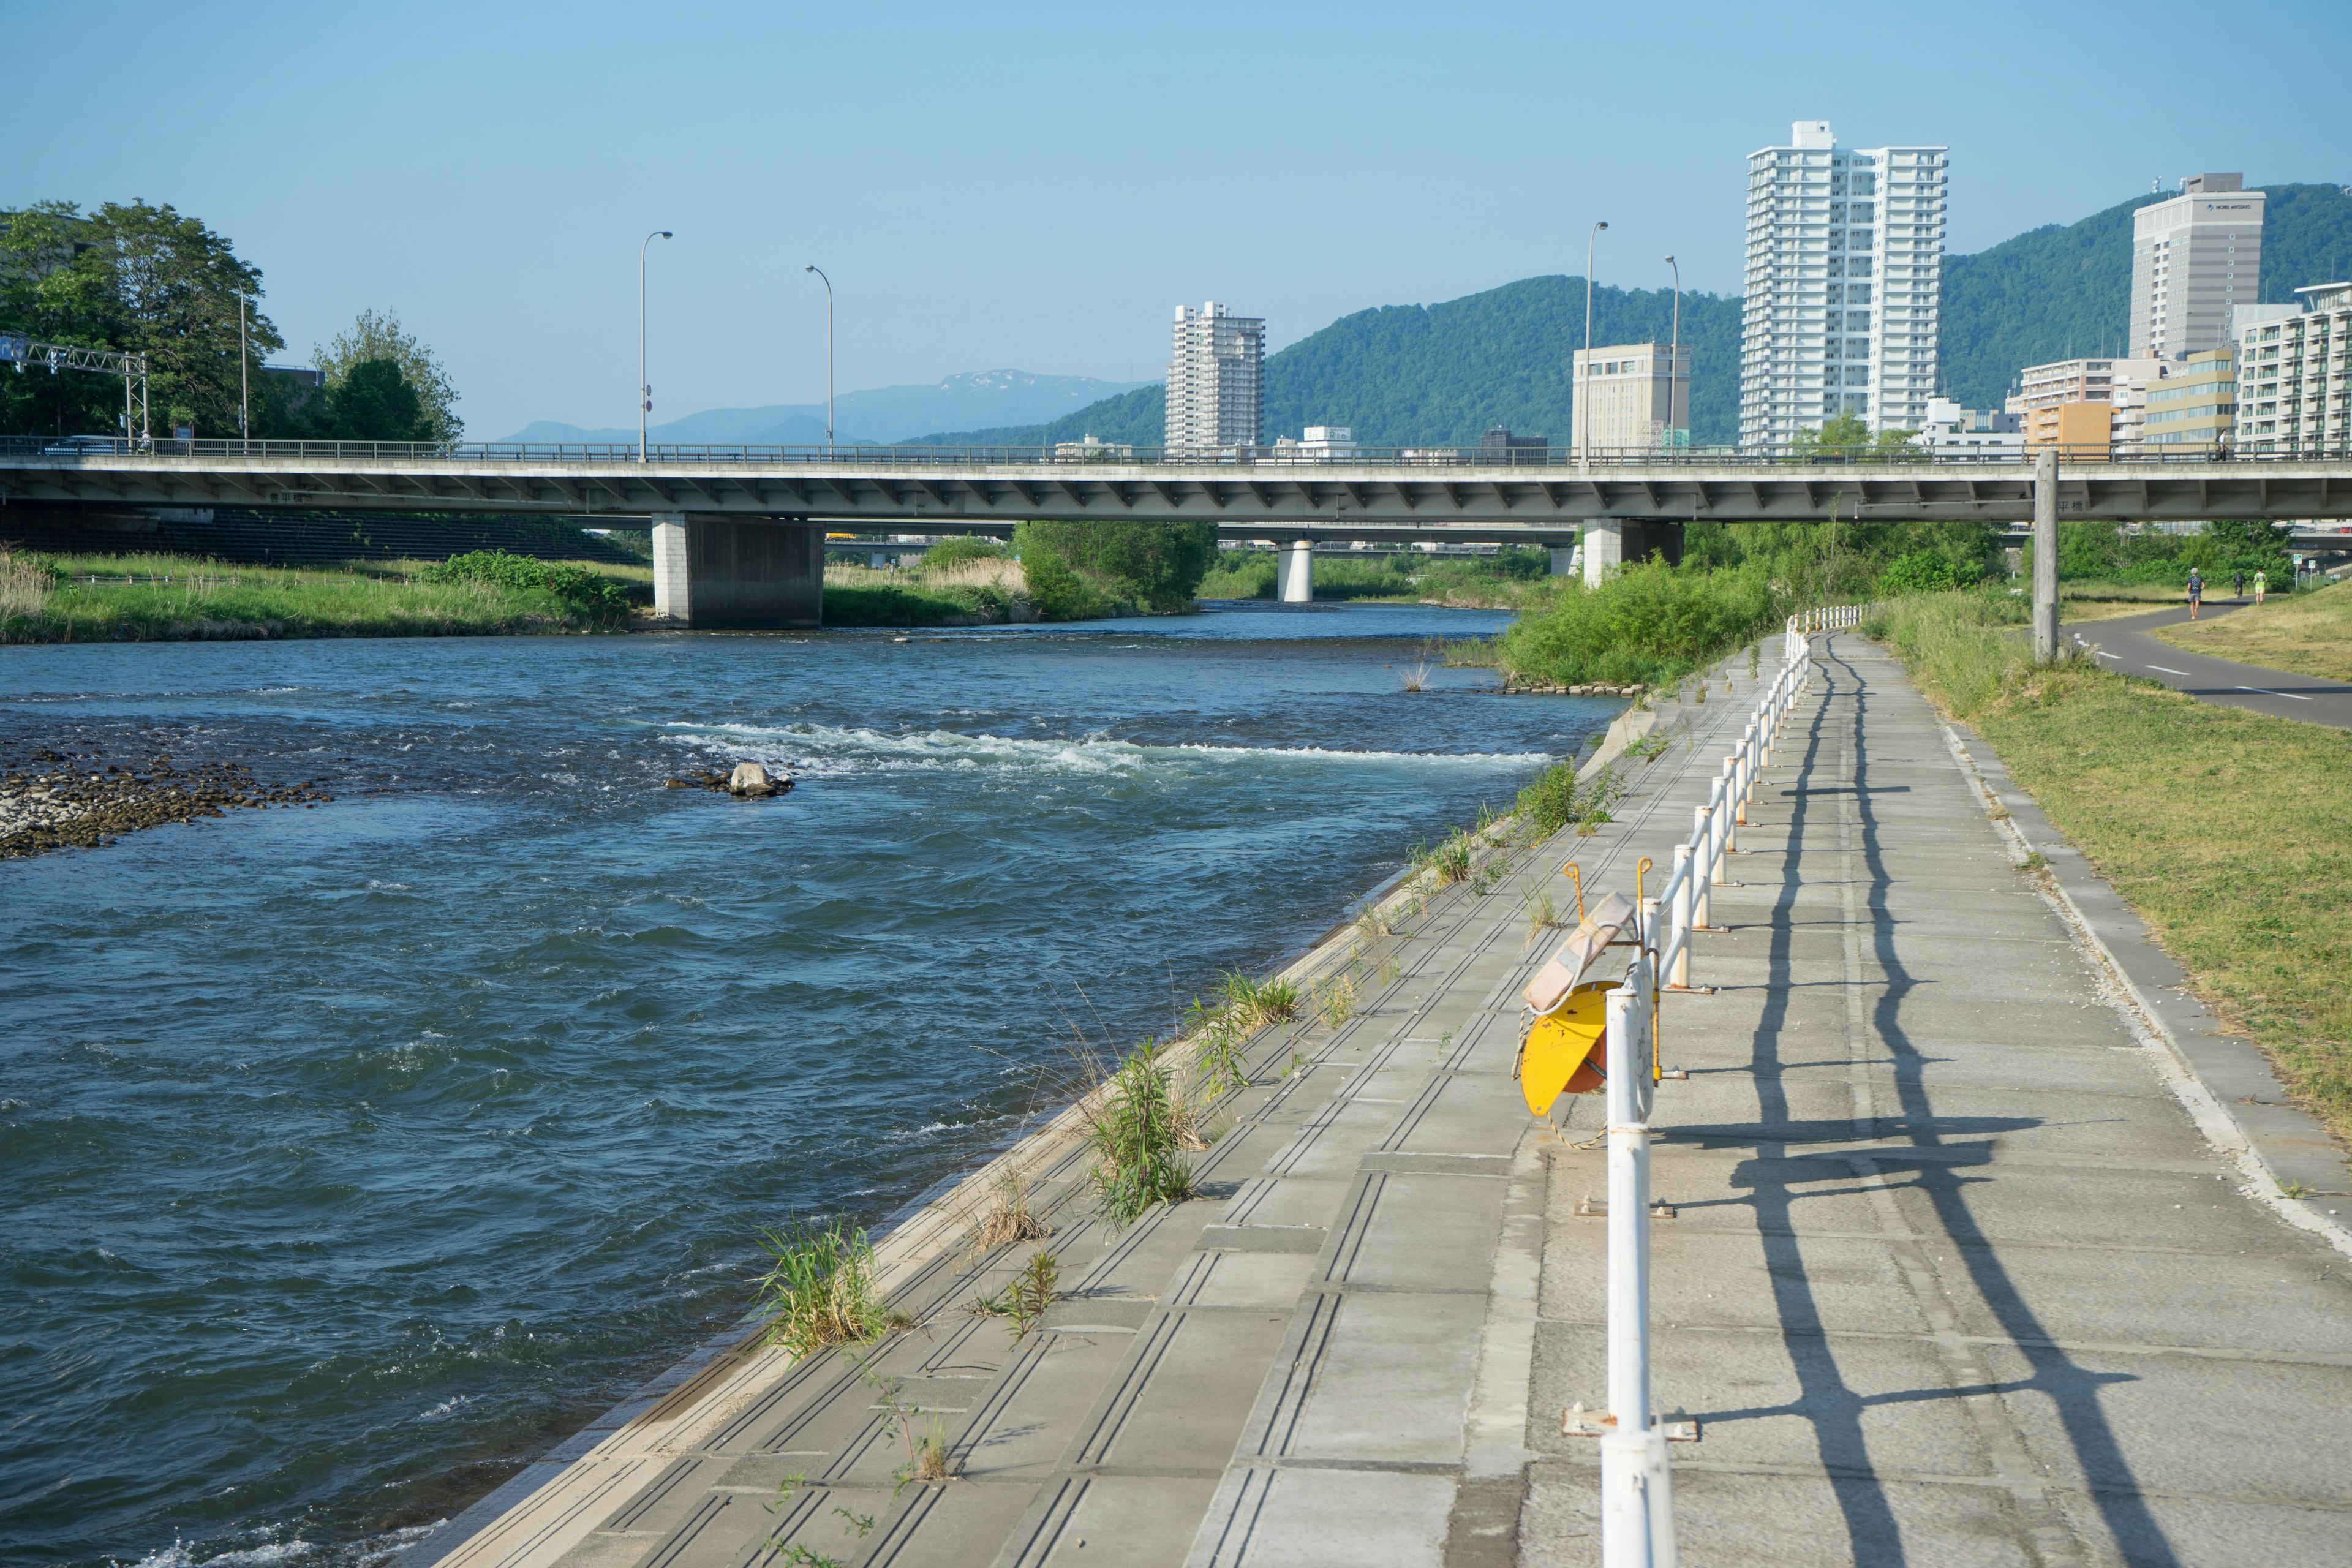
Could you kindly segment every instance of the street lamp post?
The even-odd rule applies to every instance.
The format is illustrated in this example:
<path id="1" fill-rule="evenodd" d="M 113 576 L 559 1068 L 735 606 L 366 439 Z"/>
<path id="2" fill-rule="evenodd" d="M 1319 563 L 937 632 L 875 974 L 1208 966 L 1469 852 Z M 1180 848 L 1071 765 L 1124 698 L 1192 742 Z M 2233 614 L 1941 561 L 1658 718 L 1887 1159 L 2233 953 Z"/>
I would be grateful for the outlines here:
<path id="1" fill-rule="evenodd" d="M 247 308 L 248 296 L 240 289 L 237 292 L 240 314 L 240 439 L 241 448 L 249 445 L 249 359 L 247 317 Z"/>
<path id="2" fill-rule="evenodd" d="M 1675 393 L 1684 384 L 1679 366 L 1679 270 L 1676 258 L 1670 254 L 1664 258 L 1674 271 L 1674 299 L 1669 367 L 1669 428 L 1678 430 L 1684 427 L 1675 424 Z M 1685 393 L 1685 415 L 1687 412 Z"/>
<path id="3" fill-rule="evenodd" d="M 826 449 L 829 458 L 833 453 L 835 434 L 834 411 L 835 382 L 834 321 L 834 299 L 828 276 L 813 264 L 807 264 L 803 270 L 817 275 L 824 285 L 827 296 L 827 388 Z"/>
<path id="4" fill-rule="evenodd" d="M 1591 355 L 1593 300 L 1593 269 L 1594 242 L 1598 233 L 1609 227 L 1605 221 L 1596 221 L 1588 236 L 1588 254 L 1583 368 L 1576 391 L 1577 402 L 1573 416 L 1578 428 L 1578 449 L 1580 467 L 1589 465 L 1590 447 L 1590 406 L 1587 401 L 1591 368 Z"/>
<path id="5" fill-rule="evenodd" d="M 640 267 L 640 430 L 639 460 L 642 465 L 647 461 L 647 422 L 652 403 L 646 360 L 646 258 L 651 237 L 673 238 L 672 231 L 653 231 L 641 244 Z"/>

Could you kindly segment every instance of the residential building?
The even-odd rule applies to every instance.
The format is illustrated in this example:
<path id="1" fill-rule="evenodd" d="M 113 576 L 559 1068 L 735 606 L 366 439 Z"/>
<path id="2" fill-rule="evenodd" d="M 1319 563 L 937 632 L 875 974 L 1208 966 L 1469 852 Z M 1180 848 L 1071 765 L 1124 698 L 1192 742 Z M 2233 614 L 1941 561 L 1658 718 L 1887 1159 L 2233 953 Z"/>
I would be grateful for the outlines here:
<path id="1" fill-rule="evenodd" d="M 1176 307 L 1173 329 L 1173 351 L 1167 376 L 1165 445 L 1172 452 L 1247 454 L 1260 444 L 1263 416 L 1264 320 L 1233 315 L 1224 305 L 1212 300 L 1197 310 L 1188 306 Z"/>
<path id="2" fill-rule="evenodd" d="M 1937 456 L 1977 456 L 1990 458 L 2015 458 L 2023 450 L 2022 415 L 2007 411 L 1965 409 L 1952 399 L 1937 397 L 1928 400 L 1927 412 L 1913 442 Z"/>
<path id="3" fill-rule="evenodd" d="M 2128 351 L 2133 357 L 2180 358 L 2221 346 L 2231 339 L 2232 308 L 2257 300 L 2265 194 L 2244 190 L 2241 174 L 2207 174 L 2187 177 L 2180 195 L 2137 209 L 2134 216 L 2134 260 Z"/>
<path id="4" fill-rule="evenodd" d="M 2242 452 L 2336 456 L 2352 454 L 2352 281 L 2297 289 L 2303 310 L 2286 320 L 2246 326 L 2239 344 L 2235 447 Z"/>
<path id="5" fill-rule="evenodd" d="M 2237 383 L 2235 348 L 2228 345 L 2193 354 L 2171 370 L 2171 374 L 2146 391 L 2144 431 L 2127 451 L 2157 457 L 2210 452 L 2229 443 L 2234 427 Z"/>
<path id="6" fill-rule="evenodd" d="M 2108 401 L 2077 400 L 2040 406 L 2023 415 L 2023 449 L 2028 454 L 2053 444 L 2061 448 L 2062 456 L 2069 461 L 2105 461 L 2112 450 L 2114 408 Z"/>
<path id="7" fill-rule="evenodd" d="M 2089 402 L 2112 405 L 2118 388 L 2133 383 L 2146 384 L 2158 379 L 2165 370 L 2160 361 L 2151 358 L 2100 359 L 2080 358 L 2026 367 L 2020 374 L 2020 391 L 2009 398 L 2009 410 L 2022 415 L 2068 403 Z"/>
<path id="8" fill-rule="evenodd" d="M 1844 149 L 1835 143 L 1828 121 L 1798 121 L 1790 143 L 1749 154 L 1740 428 L 1743 447 L 1785 448 L 1800 432 L 1842 414 L 1858 415 L 1872 431 L 1920 428 L 1936 387 L 1948 149 L 1927 146 Z"/>
<path id="9" fill-rule="evenodd" d="M 1356 446 L 1350 426 L 1305 426 L 1302 438 L 1276 437 L 1275 451 L 1276 458 L 1321 462 L 1343 460 L 1354 456 Z"/>
<path id="10" fill-rule="evenodd" d="M 1490 429 L 1481 435 L 1477 461 L 1485 463 L 1526 464 L 1543 465 L 1549 462 L 1549 441 L 1547 437 L 1517 435 L 1507 429 Z"/>
<path id="11" fill-rule="evenodd" d="M 1688 429 L 1689 349 L 1652 342 L 1574 351 L 1572 357 L 1571 448 L 1580 456 L 1627 449 L 1650 449 L 1675 444 L 1667 432 Z"/>

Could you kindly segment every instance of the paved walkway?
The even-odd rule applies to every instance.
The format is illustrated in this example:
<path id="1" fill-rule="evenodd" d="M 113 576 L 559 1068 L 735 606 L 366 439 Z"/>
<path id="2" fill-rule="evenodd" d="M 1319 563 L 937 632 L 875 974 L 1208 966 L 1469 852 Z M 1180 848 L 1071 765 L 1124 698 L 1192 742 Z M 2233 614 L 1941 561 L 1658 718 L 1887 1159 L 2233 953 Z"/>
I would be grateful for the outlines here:
<path id="1" fill-rule="evenodd" d="M 1654 1184 L 1680 1215 L 1656 1226 L 1659 1394 L 1703 1422 L 1704 1441 L 1675 1454 L 1684 1552 L 1691 1563 L 2339 1563 L 2352 1551 L 2352 1292 L 2345 1257 L 2239 1191 L 2032 880 L 1920 698 L 1858 638 L 1838 637 L 1769 780 L 1734 889 L 1717 889 L 1696 977 L 1723 988 L 1667 1004 L 1664 1048 L 1692 1077 L 1662 1086 Z M 1391 940 L 1327 943 L 1297 973 L 1325 985 L 1352 972 L 1361 994 L 1350 1016 L 1262 1037 L 1232 1125 L 1199 1160 L 1203 1195 L 1115 1234 L 1091 1216 L 1067 1119 L 1013 1152 L 1038 1176 L 1067 1296 L 1028 1340 L 962 1309 L 1027 1258 L 1028 1246 L 971 1258 L 952 1203 L 892 1235 L 880 1248 L 891 1299 L 919 1321 L 860 1366 L 835 1353 L 793 1367 L 748 1343 L 718 1342 L 411 1555 L 457 1567 L 780 1565 L 791 1546 L 850 1563 L 1228 1565 L 1597 1563 L 1597 1453 L 1559 1434 L 1565 1405 L 1602 1403 L 1602 1222 L 1575 1213 L 1603 1188 L 1596 1103 L 1577 1101 L 1566 1133 L 1529 1121 L 1511 1078 L 1524 983 L 1559 935 L 1528 943 L 1524 895 L 1570 896 L 1557 868 L 1572 854 L 1594 890 L 1631 888 L 1635 856 L 1669 857 L 1753 691 L 1745 677 L 1698 708 L 1600 838 L 1559 840 L 1433 900 Z M 890 1400 L 938 1414 L 962 1479 L 894 1489 Z"/>
<path id="2" fill-rule="evenodd" d="M 2155 679 L 2206 701 L 2340 728 L 2352 728 L 2352 684 L 2240 663 L 2184 649 L 2148 635 L 2154 628 L 2188 621 L 2187 608 L 2182 605 L 2144 615 L 2065 626 L 2064 631 L 2096 651 L 2102 664 L 2123 673 Z M 2227 600 L 2208 602 L 2203 608 L 2207 617 L 2242 607 Z"/>

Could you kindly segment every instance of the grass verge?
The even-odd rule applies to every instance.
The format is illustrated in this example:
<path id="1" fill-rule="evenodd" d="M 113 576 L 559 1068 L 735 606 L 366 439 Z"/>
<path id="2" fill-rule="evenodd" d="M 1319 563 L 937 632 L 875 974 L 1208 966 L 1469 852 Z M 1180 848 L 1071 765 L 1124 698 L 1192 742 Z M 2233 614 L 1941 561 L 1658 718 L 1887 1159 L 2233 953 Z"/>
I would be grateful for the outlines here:
<path id="1" fill-rule="evenodd" d="M 229 639 L 287 637 L 485 635 L 617 628 L 627 624 L 640 578 L 649 590 L 649 570 L 597 563 L 547 563 L 489 552 L 447 563 L 356 562 L 328 569 L 272 567 L 164 555 L 33 557 L 0 552 L 0 642 Z"/>
<path id="2" fill-rule="evenodd" d="M 1981 732 L 2053 822 L 2140 915 L 2221 1018 L 2267 1051 L 2291 1091 L 2341 1135 L 2352 1135 L 2352 992 L 2339 978 L 2352 956 L 2352 732 L 2198 702 L 2152 682 L 2129 679 L 2081 663 L 2036 669 L 2023 636 L 1999 604 L 1956 593 L 1899 601 L 1864 629 L 1885 641 L 1938 706 Z"/>
<path id="3" fill-rule="evenodd" d="M 2292 596 L 2273 594 L 2259 607 L 2250 605 L 2211 620 L 2165 626 L 2153 635 L 2183 649 L 2262 667 L 2338 680 L 2352 681 L 2352 582 Z"/>

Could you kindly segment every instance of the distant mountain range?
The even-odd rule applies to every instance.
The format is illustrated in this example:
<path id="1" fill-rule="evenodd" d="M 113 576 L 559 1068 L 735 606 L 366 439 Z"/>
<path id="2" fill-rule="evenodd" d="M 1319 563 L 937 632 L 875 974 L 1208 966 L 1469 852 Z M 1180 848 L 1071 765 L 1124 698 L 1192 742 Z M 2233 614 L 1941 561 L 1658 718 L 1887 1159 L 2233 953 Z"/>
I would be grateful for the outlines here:
<path id="1" fill-rule="evenodd" d="M 835 401 L 835 441 L 848 444 L 901 442 L 915 434 L 950 425 L 1018 424 L 1049 421 L 1137 385 L 1087 377 L 1042 375 L 1013 369 L 952 374 L 932 385 L 902 385 L 841 394 Z M 648 435 L 655 442 L 692 445 L 805 445 L 824 442 L 826 408 L 821 404 L 708 410 L 653 426 Z M 635 427 L 593 429 L 542 420 L 502 439 L 519 442 L 635 443 Z"/>
<path id="2" fill-rule="evenodd" d="M 1530 279 L 1436 305 L 1384 307 L 1348 315 L 1266 359 L 1266 433 L 1297 437 L 1307 423 L 1350 426 L 1359 443 L 1378 446 L 1469 443 L 1496 426 L 1565 442 L 1570 426 L 1570 349 L 1583 341 L 1583 279 L 1559 276 Z M 1999 408 L 2022 366 L 2082 355 L 2121 354 L 2127 329 L 2131 262 L 2131 213 L 2157 196 L 2136 197 L 2073 225 L 2042 226 L 1979 253 L 1947 255 L 1941 315 L 1943 387 L 1966 406 Z M 2264 300 L 2289 300 L 2300 286 L 2352 279 L 2352 198 L 2337 184 L 2269 185 L 2261 289 Z M 1691 348 L 1693 439 L 1703 445 L 1736 441 L 1742 308 L 1738 298 L 1689 291 L 1681 300 L 1681 336 Z M 935 430 L 912 439 L 927 444 L 1034 446 L 1084 437 L 1158 446 L 1164 435 L 1163 390 L 1154 384 L 1038 424 Z M 1631 291 L 1602 285 L 1594 289 L 1595 344 L 1668 340 L 1673 302 L 1670 291 Z"/>

